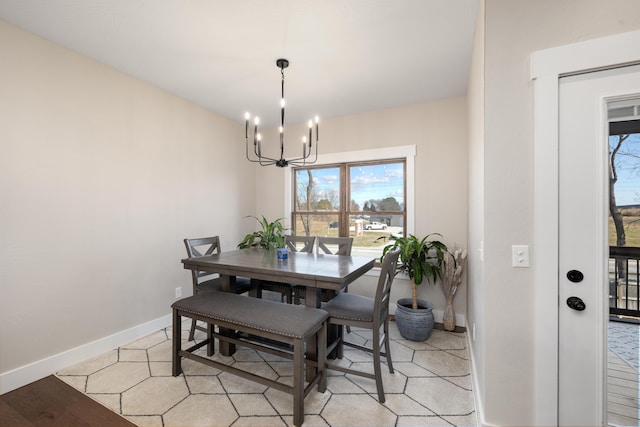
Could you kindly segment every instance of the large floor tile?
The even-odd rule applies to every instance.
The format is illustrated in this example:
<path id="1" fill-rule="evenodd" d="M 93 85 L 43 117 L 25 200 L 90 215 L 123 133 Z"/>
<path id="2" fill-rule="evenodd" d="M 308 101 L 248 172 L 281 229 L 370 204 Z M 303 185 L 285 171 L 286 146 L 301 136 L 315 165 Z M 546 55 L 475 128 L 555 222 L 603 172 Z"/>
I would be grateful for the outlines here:
<path id="1" fill-rule="evenodd" d="M 89 375 L 86 388 L 86 393 L 120 393 L 134 386 L 150 376 L 149 365 L 144 362 L 119 362 L 103 369 L 93 374 Z"/>
<path id="2" fill-rule="evenodd" d="M 293 426 L 293 399 L 292 395 L 191 360 L 182 360 L 183 374 L 173 378 L 171 370 L 171 328 L 167 328 L 100 356 L 60 371 L 58 375 L 68 383 L 140 426 L 234 426 Z M 385 358 L 381 359 L 386 402 L 381 404 L 378 399 L 374 380 L 332 370 L 327 372 L 327 391 L 320 394 L 315 386 L 305 399 L 305 427 L 316 426 L 415 426 L 476 425 L 469 364 L 465 335 L 435 331 L 426 342 L 414 342 L 402 339 L 393 321 L 390 326 L 391 352 L 395 373 L 389 374 Z M 248 349 L 240 349 L 231 357 L 221 356 L 216 345 L 216 353 L 211 359 L 248 370 L 286 384 L 291 384 L 293 377 L 292 361 L 277 356 Z M 367 372 L 373 372 L 372 354 L 345 347 L 345 358 L 331 361 L 340 366 L 357 368 Z M 346 339 L 363 344 L 370 344 L 371 332 L 354 328 Z M 181 333 L 183 348 L 194 343 L 187 341 L 190 322 L 183 322 Z M 196 341 L 203 339 L 205 334 L 197 332 Z M 206 351 L 203 347 L 197 353 L 206 358 Z"/>
<path id="3" fill-rule="evenodd" d="M 376 399 L 368 395 L 333 395 L 327 403 L 321 414 L 324 419 L 328 421 L 331 426 L 363 426 L 376 427 L 374 426 L 386 427 L 395 425 L 397 419 L 396 415 L 383 405 L 379 405 Z"/>

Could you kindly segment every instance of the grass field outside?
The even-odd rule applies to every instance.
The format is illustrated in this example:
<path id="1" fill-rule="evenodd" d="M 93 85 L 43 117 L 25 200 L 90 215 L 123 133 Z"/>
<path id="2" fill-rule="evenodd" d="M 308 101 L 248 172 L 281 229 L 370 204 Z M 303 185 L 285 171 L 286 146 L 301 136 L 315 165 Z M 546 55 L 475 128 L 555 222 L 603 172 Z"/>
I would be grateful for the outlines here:
<path id="1" fill-rule="evenodd" d="M 356 225 L 353 221 L 349 228 L 349 236 L 353 238 L 352 255 L 357 256 L 370 256 L 378 259 L 382 254 L 383 248 L 392 242 L 390 238 L 392 234 L 395 235 L 402 232 L 403 228 L 399 226 L 388 226 L 386 230 L 366 230 L 362 229 L 358 234 L 356 231 Z M 339 231 L 337 227 L 332 227 L 332 224 L 337 224 L 337 217 L 329 216 L 311 216 L 309 223 L 309 231 L 307 234 L 300 220 L 296 225 L 295 235 L 304 235 L 330 237 L 338 237 Z"/>
<path id="2" fill-rule="evenodd" d="M 622 210 L 626 239 L 626 246 L 640 247 L 640 209 L 630 209 L 626 210 Z M 616 233 L 612 218 L 609 215 L 609 243 L 612 247 L 616 245 Z"/>

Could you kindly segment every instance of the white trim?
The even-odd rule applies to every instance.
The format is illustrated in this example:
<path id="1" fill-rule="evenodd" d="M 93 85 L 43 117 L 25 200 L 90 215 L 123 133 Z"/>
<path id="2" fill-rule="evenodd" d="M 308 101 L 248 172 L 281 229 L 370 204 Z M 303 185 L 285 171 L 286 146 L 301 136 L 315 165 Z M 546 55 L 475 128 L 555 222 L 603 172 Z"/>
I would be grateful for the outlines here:
<path id="1" fill-rule="evenodd" d="M 536 425 L 557 425 L 558 393 L 557 387 L 558 369 L 558 213 L 558 83 L 561 76 L 631 64 L 640 60 L 640 30 L 534 52 L 531 58 L 531 78 L 535 80 L 534 91 L 535 100 L 534 111 L 534 179 L 535 183 L 534 198 L 534 239 L 533 256 L 537 261 L 534 267 L 535 284 L 534 305 L 535 330 L 534 335 L 534 352 L 535 392 L 534 412 Z"/>
<path id="2" fill-rule="evenodd" d="M 164 316 L 97 340 L 51 356 L 4 373 L 0 374 L 0 395 L 57 372 L 62 369 L 112 350 L 171 325 L 173 315 L 169 314 Z"/>
<path id="3" fill-rule="evenodd" d="M 477 373 L 478 371 L 476 361 L 474 356 L 476 352 L 470 350 L 474 347 L 469 325 L 465 322 L 467 331 L 466 336 L 470 366 L 470 370 L 472 385 L 472 392 L 474 405 L 478 426 L 485 427 L 493 427 L 494 425 L 486 422 L 485 417 L 485 412 L 483 404 L 484 400 L 479 396 L 481 395 L 480 390 L 481 390 L 479 380 Z"/>
<path id="4" fill-rule="evenodd" d="M 369 161 L 399 158 L 404 158 L 406 161 L 406 181 L 407 191 L 405 203 L 406 211 L 406 224 L 407 234 L 415 232 L 415 165 L 416 145 L 407 145 L 405 146 L 398 146 L 354 151 L 335 153 L 319 154 L 318 159 L 315 165 L 322 165 L 348 162 Z M 283 218 L 290 218 L 292 200 L 291 175 L 290 171 L 285 172 L 284 209 Z"/>

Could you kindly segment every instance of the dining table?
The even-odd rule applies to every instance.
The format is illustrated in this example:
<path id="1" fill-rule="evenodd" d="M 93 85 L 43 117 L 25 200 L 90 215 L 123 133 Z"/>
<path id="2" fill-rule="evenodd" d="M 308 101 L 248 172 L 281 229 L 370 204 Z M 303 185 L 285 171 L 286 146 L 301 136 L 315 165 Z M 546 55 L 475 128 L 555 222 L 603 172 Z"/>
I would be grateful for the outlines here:
<path id="1" fill-rule="evenodd" d="M 257 248 L 249 248 L 218 253 L 213 255 L 187 258 L 181 261 L 185 269 L 218 273 L 222 280 L 222 291 L 230 292 L 237 277 L 245 277 L 257 281 L 269 281 L 306 286 L 305 306 L 317 308 L 321 307 L 323 289 L 338 292 L 373 268 L 375 259 L 367 257 L 335 255 L 300 252 L 289 252 L 287 258 L 283 259 L 278 257 L 276 250 Z M 313 339 L 308 341 L 305 353 L 310 360 L 317 360 L 317 348 Z M 235 345 L 222 342 L 220 348 L 221 355 L 231 356 L 235 351 Z M 312 366 L 306 366 L 310 373 L 316 368 Z"/>

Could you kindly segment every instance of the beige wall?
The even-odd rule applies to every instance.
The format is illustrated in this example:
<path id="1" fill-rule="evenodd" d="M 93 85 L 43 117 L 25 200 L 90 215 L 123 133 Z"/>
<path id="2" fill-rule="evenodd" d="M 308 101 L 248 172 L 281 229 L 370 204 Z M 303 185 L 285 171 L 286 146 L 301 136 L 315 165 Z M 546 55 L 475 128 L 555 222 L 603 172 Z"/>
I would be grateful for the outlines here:
<path id="1" fill-rule="evenodd" d="M 476 289 L 469 300 L 469 323 L 476 321 L 476 341 L 473 347 L 474 358 L 479 365 L 481 411 L 485 422 L 494 425 L 537 425 L 533 402 L 534 396 L 533 329 L 536 321 L 532 304 L 535 281 L 531 269 L 511 268 L 511 244 L 535 244 L 533 240 L 533 83 L 530 79 L 530 56 L 533 51 L 640 28 L 640 3 L 635 0 L 614 0 L 605 2 L 598 0 L 568 1 L 486 0 L 484 22 L 484 93 L 482 107 L 476 100 L 472 104 L 470 117 L 476 117 L 479 109 L 484 109 L 484 128 L 483 141 L 476 141 L 477 135 L 471 139 L 474 146 L 481 145 L 483 150 L 484 178 L 483 186 L 472 187 L 471 199 L 481 198 L 484 202 L 474 202 L 473 206 L 485 206 L 482 226 L 474 220 L 471 227 L 474 243 L 480 238 L 484 238 L 484 264 L 473 267 L 469 287 Z M 472 80 L 480 78 L 475 73 Z"/>
<path id="2" fill-rule="evenodd" d="M 346 152 L 398 146 L 416 145 L 415 166 L 415 234 L 421 236 L 435 232 L 441 233 L 446 244 L 467 248 L 467 113 L 466 98 L 451 98 L 428 103 L 323 120 L 320 129 L 320 151 L 325 154 Z M 290 173 L 290 169 L 263 168 L 256 173 L 256 204 L 257 214 L 273 218 L 283 216 L 290 220 L 284 209 L 284 173 Z M 440 286 L 421 285 L 418 295 L 434 303 L 437 321 L 441 321 L 445 303 Z M 377 277 L 372 276 L 361 279 L 351 287 L 350 291 L 368 295 L 372 294 Z M 410 296 L 410 283 L 399 276 L 392 292 L 392 301 L 398 298 Z M 463 319 L 466 312 L 466 286 L 462 285 L 454 301 L 454 309 Z M 293 141 L 296 134 L 303 135 L 305 125 L 289 126 L 288 133 Z M 275 140 L 273 131 L 265 133 L 264 141 Z"/>
<path id="3" fill-rule="evenodd" d="M 191 293 L 190 275 L 182 269 L 179 260 L 185 256 L 182 238 L 221 234 L 223 246 L 231 249 L 251 227 L 243 222 L 242 215 L 254 211 L 254 168 L 248 167 L 238 146 L 242 125 L 221 118 L 192 104 L 0 21 L 0 184 L 0 374 L 46 358 L 169 314 L 175 288 L 182 285 L 184 296 Z"/>

